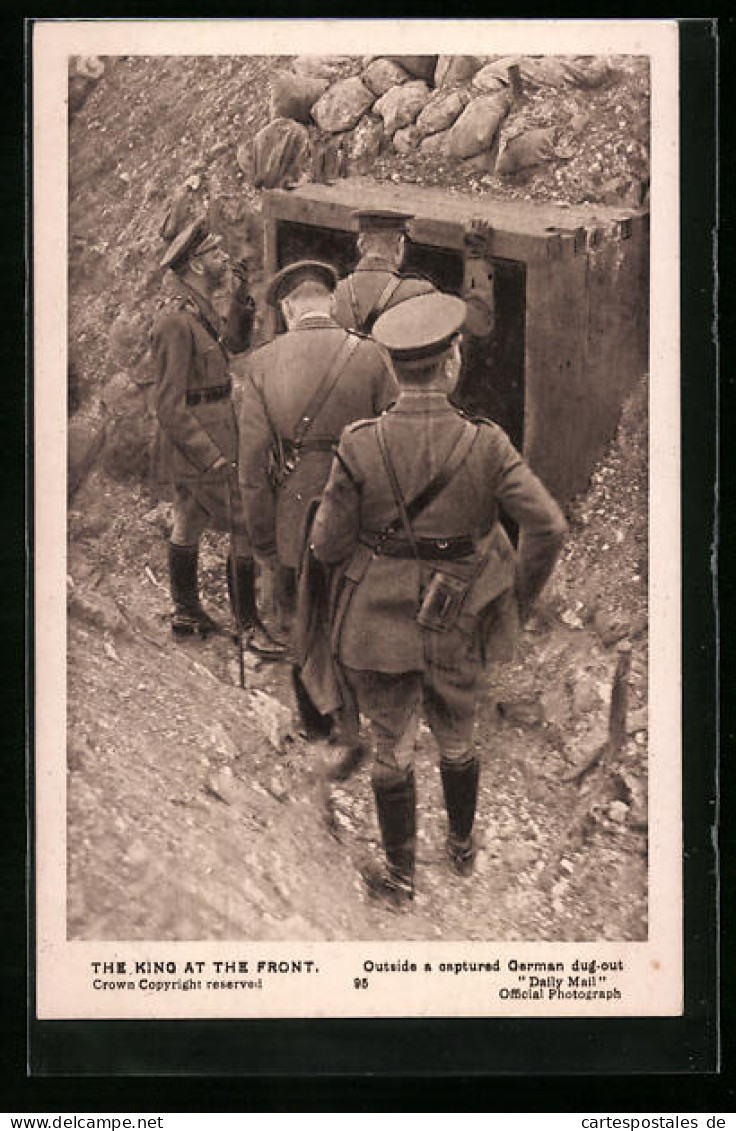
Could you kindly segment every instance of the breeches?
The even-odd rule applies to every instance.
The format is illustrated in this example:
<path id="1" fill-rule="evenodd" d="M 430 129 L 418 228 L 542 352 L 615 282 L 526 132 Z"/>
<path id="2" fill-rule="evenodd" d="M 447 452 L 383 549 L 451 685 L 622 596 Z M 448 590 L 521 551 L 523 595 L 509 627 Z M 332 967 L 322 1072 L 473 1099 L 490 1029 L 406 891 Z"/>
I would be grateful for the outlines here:
<path id="1" fill-rule="evenodd" d="M 371 721 L 376 737 L 376 761 L 402 768 L 411 763 L 413 755 L 414 724 L 421 708 L 443 758 L 450 761 L 465 761 L 472 746 L 478 681 L 481 670 L 480 661 L 473 658 L 464 660 L 452 669 L 428 664 L 424 672 L 390 673 L 366 671 L 344 668 L 346 679 L 357 700 L 359 712 Z"/>
<path id="2" fill-rule="evenodd" d="M 218 484 L 208 485 L 209 490 L 196 495 L 187 487 L 181 484 L 176 484 L 173 489 L 173 522 L 171 540 L 173 544 L 181 546 L 190 546 L 198 544 L 202 534 L 206 529 L 227 530 L 227 524 L 222 522 L 219 508 L 207 509 L 208 494 L 213 493 L 213 502 L 215 493 L 225 495 L 227 486 Z M 233 528 L 231 532 L 232 553 L 237 557 L 252 558 L 251 548 L 240 513 L 241 508 L 239 492 L 233 490 Z M 217 498 L 218 505 L 223 501 Z"/>

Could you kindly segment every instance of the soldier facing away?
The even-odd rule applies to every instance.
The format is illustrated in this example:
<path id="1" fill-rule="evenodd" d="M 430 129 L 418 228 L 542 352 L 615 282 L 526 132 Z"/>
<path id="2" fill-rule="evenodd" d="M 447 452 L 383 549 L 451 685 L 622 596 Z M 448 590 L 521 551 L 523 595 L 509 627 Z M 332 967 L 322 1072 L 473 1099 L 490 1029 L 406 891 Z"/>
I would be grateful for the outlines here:
<path id="1" fill-rule="evenodd" d="M 236 280 L 227 317 L 223 322 L 213 306 L 214 295 L 224 282 L 229 268 L 229 259 L 202 219 L 187 225 L 172 242 L 160 264 L 176 274 L 179 294 L 174 308 L 167 309 L 158 317 L 152 332 L 152 352 L 155 368 L 155 401 L 158 426 L 154 456 L 155 478 L 173 486 L 173 525 L 169 545 L 170 586 L 174 609 L 171 628 L 176 635 L 214 632 L 218 627 L 201 606 L 198 585 L 198 554 L 201 535 L 208 528 L 231 534 L 227 576 L 232 610 L 251 650 L 271 659 L 283 654 L 284 648 L 272 640 L 260 622 L 256 604 L 255 570 L 237 478 L 237 424 L 231 398 L 228 351 L 243 352 L 250 344 L 255 308 L 248 291 L 246 263 L 233 265 Z"/>
<path id="2" fill-rule="evenodd" d="M 298 261 L 280 270 L 269 283 L 266 300 L 281 310 L 288 330 L 247 357 L 240 423 L 240 466 L 243 496 L 255 552 L 266 567 L 275 571 L 277 597 L 288 612 L 293 607 L 295 573 L 301 557 L 306 516 L 311 502 L 320 495 L 329 474 L 334 449 L 345 426 L 358 418 L 377 415 L 397 398 L 398 390 L 386 353 L 369 337 L 342 329 L 330 315 L 331 298 L 337 281 L 333 267 L 318 261 Z"/>
<path id="3" fill-rule="evenodd" d="M 433 283 L 419 275 L 400 273 L 407 235 L 407 222 L 411 219 L 410 215 L 390 210 L 364 210 L 356 213 L 353 218 L 358 230 L 358 249 L 360 258 L 355 270 L 340 281 L 335 291 L 333 311 L 335 319 L 343 327 L 369 333 L 380 315 L 406 299 L 434 290 Z"/>
<path id="4" fill-rule="evenodd" d="M 463 300 L 437 292 L 411 299 L 381 316 L 373 335 L 390 351 L 401 389 L 397 403 L 378 420 L 360 421 L 345 429 L 312 530 L 312 550 L 322 563 L 343 569 L 332 610 L 333 649 L 343 676 L 356 698 L 360 713 L 371 721 L 375 738 L 372 783 L 386 860 L 384 865 L 369 864 L 362 875 L 372 894 L 395 906 L 413 897 L 416 829 L 416 790 L 411 756 L 400 743 L 420 704 L 439 748 L 440 771 L 449 826 L 446 849 L 452 866 L 461 876 L 471 873 L 475 854 L 472 836 L 480 768 L 473 742 L 474 716 L 482 670 L 488 660 L 509 659 L 520 617 L 524 618 L 553 568 L 567 525 L 560 509 L 499 427 L 486 419 L 469 420 L 447 401 L 460 369 L 457 338 L 467 314 Z M 521 526 L 517 558 L 499 518 L 500 506 Z"/>

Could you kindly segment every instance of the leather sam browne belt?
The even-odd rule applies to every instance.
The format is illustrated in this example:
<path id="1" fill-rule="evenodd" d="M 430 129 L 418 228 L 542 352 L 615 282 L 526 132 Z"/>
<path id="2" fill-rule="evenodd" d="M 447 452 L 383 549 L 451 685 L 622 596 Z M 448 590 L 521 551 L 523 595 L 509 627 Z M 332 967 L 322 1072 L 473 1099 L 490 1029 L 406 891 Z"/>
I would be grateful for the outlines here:
<path id="1" fill-rule="evenodd" d="M 226 383 L 218 386 L 212 386 L 207 388 L 187 391 L 186 398 L 186 402 L 188 406 L 194 406 L 202 404 L 215 403 L 230 398 L 232 387 L 232 381 Z"/>
<path id="2" fill-rule="evenodd" d="M 430 561 L 455 561 L 469 556 L 476 550 L 475 540 L 469 534 L 447 538 L 438 538 L 416 537 L 416 553 L 421 560 Z M 360 531 L 359 541 L 372 549 L 376 555 L 394 558 L 409 559 L 415 558 L 415 549 L 407 538 L 394 534 L 382 532 Z"/>

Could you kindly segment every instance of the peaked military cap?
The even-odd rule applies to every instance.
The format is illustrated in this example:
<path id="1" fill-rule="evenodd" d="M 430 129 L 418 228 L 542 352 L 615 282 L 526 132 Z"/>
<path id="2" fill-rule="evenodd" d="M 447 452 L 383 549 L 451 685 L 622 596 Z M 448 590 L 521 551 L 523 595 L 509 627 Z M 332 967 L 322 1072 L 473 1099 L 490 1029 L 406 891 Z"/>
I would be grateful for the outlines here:
<path id="1" fill-rule="evenodd" d="M 301 260 L 288 265 L 275 274 L 271 279 L 266 292 L 266 300 L 269 304 L 274 306 L 286 297 L 292 291 L 308 279 L 314 279 L 326 286 L 329 291 L 333 292 L 337 285 L 337 273 L 331 265 L 317 260 Z"/>
<path id="2" fill-rule="evenodd" d="M 377 319 L 372 332 L 374 338 L 387 349 L 397 363 L 411 365 L 415 363 L 423 364 L 447 351 L 463 327 L 467 310 L 466 303 L 458 297 L 435 291 L 404 300 L 388 310 Z"/>
<path id="3" fill-rule="evenodd" d="M 407 222 L 413 218 L 412 214 L 403 213 L 395 210 L 376 209 L 372 210 L 360 210 L 353 213 L 351 218 L 359 233 L 377 231 L 393 231 L 406 232 Z"/>
<path id="4" fill-rule="evenodd" d="M 162 267 L 174 270 L 184 265 L 186 261 L 194 255 L 200 255 L 218 246 L 223 238 L 210 232 L 206 219 L 199 218 L 186 226 L 173 240 L 159 263 Z"/>

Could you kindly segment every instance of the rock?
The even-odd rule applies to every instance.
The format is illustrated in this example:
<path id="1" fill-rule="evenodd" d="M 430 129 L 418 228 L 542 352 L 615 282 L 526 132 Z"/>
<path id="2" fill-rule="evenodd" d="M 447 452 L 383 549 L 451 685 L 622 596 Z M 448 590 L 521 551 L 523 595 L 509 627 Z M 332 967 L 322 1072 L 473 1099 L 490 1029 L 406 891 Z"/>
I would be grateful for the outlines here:
<path id="1" fill-rule="evenodd" d="M 584 623 L 580 616 L 577 613 L 570 609 L 566 609 L 561 612 L 560 617 L 561 622 L 568 627 L 575 629 L 581 629 L 584 627 Z"/>
<path id="2" fill-rule="evenodd" d="M 462 88 L 448 91 L 439 91 L 433 96 L 420 113 L 415 123 L 420 135 L 424 137 L 447 130 L 452 126 L 470 101 L 470 95 L 467 90 Z"/>
<path id="3" fill-rule="evenodd" d="M 388 56 L 386 57 L 399 65 L 414 78 L 421 79 L 429 83 L 433 82 L 438 56 L 436 55 L 428 55 L 424 56 Z"/>
<path id="4" fill-rule="evenodd" d="M 362 81 L 359 77 L 355 76 L 337 82 L 328 88 L 312 108 L 312 117 L 319 127 L 329 133 L 340 132 L 354 128 L 362 116 L 374 104 L 375 96 Z"/>
<path id="5" fill-rule="evenodd" d="M 309 135 L 305 126 L 286 118 L 279 118 L 271 122 L 258 132 L 253 142 L 253 182 L 255 187 L 272 188 L 295 183 L 311 170 L 311 149 Z"/>
<path id="6" fill-rule="evenodd" d="M 605 646 L 610 647 L 627 636 L 629 625 L 620 615 L 613 612 L 608 613 L 598 610 L 593 619 L 593 626 L 600 637 Z"/>
<path id="7" fill-rule="evenodd" d="M 229 806 L 236 802 L 240 791 L 239 784 L 234 778 L 229 766 L 222 766 L 210 774 L 205 781 L 205 791 Z"/>
<path id="8" fill-rule="evenodd" d="M 348 143 L 348 150 L 349 160 L 367 171 L 370 165 L 377 156 L 380 150 L 384 134 L 382 120 L 372 114 L 366 114 L 351 133 Z"/>
<path id="9" fill-rule="evenodd" d="M 415 124 L 407 127 L 397 130 L 393 137 L 392 142 L 394 148 L 398 153 L 407 154 L 415 153 L 418 150 L 421 139 L 421 135 Z"/>
<path id="10" fill-rule="evenodd" d="M 393 135 L 397 130 L 414 123 L 419 114 L 430 98 L 430 89 L 424 81 L 412 81 L 400 86 L 394 87 L 375 102 L 374 111 L 382 117 L 386 134 Z"/>
<path id="11" fill-rule="evenodd" d="M 251 711 L 255 724 L 274 749 L 278 751 L 282 750 L 287 738 L 293 734 L 291 710 L 267 693 L 258 689 L 249 692 Z"/>
<path id="12" fill-rule="evenodd" d="M 271 80 L 270 107 L 270 115 L 272 119 L 283 117 L 310 125 L 312 108 L 329 86 L 329 79 L 282 70 L 274 73 Z"/>
<path id="13" fill-rule="evenodd" d="M 545 721 L 544 710 L 539 698 L 520 698 L 515 700 L 499 701 L 497 705 L 497 710 L 502 719 L 511 725 L 530 726 L 539 726 Z"/>
<path id="14" fill-rule="evenodd" d="M 500 70 L 497 64 L 490 64 L 483 67 L 474 74 L 471 81 L 471 85 L 474 91 L 482 93 L 493 93 L 508 86 L 510 82 L 508 70 Z"/>
<path id="15" fill-rule="evenodd" d="M 520 170 L 533 167 L 553 160 L 555 156 L 554 145 L 557 129 L 553 128 L 530 130 L 510 140 L 500 154 L 496 166 L 496 171 L 499 175 L 508 176 Z"/>
<path id="16" fill-rule="evenodd" d="M 435 87 L 451 86 L 466 82 L 482 68 L 484 63 L 484 57 L 472 55 L 439 55 L 434 74 L 434 83 Z"/>
<path id="17" fill-rule="evenodd" d="M 479 173 L 489 173 L 494 169 L 497 155 L 497 144 L 495 140 L 490 149 L 486 150 L 472 157 L 463 159 L 463 164 L 466 169 L 470 169 Z"/>
<path id="18" fill-rule="evenodd" d="M 607 814 L 609 818 L 616 823 L 621 824 L 625 822 L 629 812 L 629 806 L 619 800 L 611 802 L 608 808 Z"/>
<path id="19" fill-rule="evenodd" d="M 505 85 L 510 85 L 509 67 L 520 64 L 520 56 L 503 56 L 493 58 L 472 77 L 471 85 L 476 89 L 481 90 L 486 89 L 490 91 L 494 88 L 489 85 L 493 79 L 498 79 Z"/>
<path id="20" fill-rule="evenodd" d="M 449 148 L 451 131 L 447 130 L 425 137 L 420 144 L 420 150 L 422 154 L 441 156 L 449 156 Z"/>
<path id="21" fill-rule="evenodd" d="M 333 56 L 303 55 L 295 58 L 291 65 L 294 72 L 307 76 L 323 78 L 333 82 L 349 62 L 353 61 L 353 56 Z"/>
<path id="22" fill-rule="evenodd" d="M 451 156 L 464 158 L 473 157 L 490 149 L 502 121 L 507 114 L 510 106 L 510 97 L 505 91 L 494 94 L 480 96 L 472 101 L 462 112 L 451 129 L 449 152 Z"/>
<path id="23" fill-rule="evenodd" d="M 361 81 L 379 98 L 393 87 L 407 82 L 410 77 L 406 70 L 392 60 L 384 58 L 378 58 L 373 60 L 367 68 L 361 73 Z"/>
<path id="24" fill-rule="evenodd" d="M 580 112 L 572 116 L 570 120 L 569 126 L 572 131 L 576 133 L 582 132 L 586 128 L 590 121 L 590 115 L 584 112 Z"/>
<path id="25" fill-rule="evenodd" d="M 85 79 L 97 81 L 102 77 L 105 71 L 105 64 L 103 59 L 98 56 L 81 56 L 74 59 L 73 73 Z"/>

